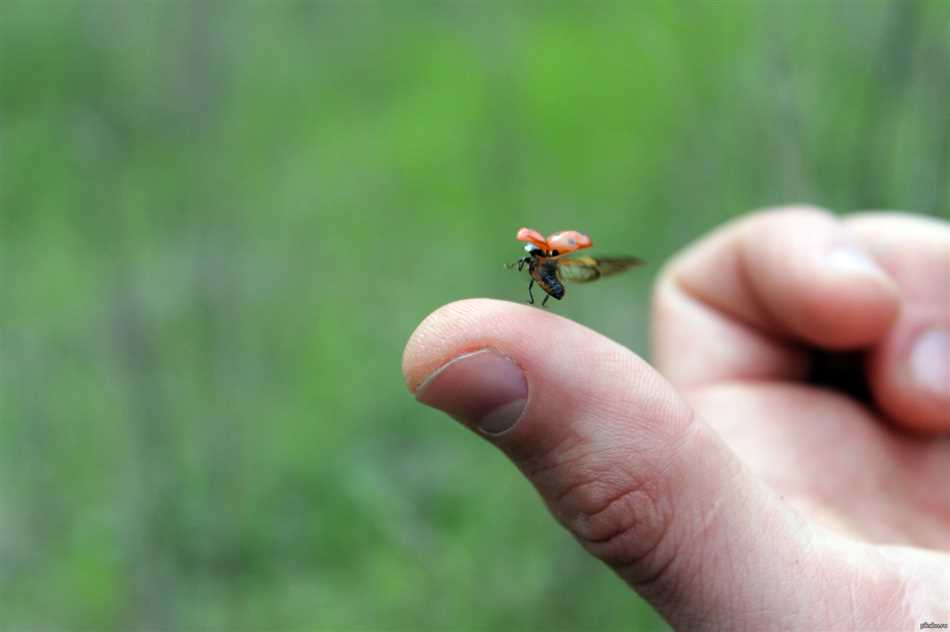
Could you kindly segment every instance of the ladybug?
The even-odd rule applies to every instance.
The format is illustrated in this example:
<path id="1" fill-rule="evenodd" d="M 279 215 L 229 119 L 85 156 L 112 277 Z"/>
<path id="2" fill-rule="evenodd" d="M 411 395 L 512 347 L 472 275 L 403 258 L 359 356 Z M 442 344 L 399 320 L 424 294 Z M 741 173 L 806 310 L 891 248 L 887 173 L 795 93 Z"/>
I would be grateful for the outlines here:
<path id="1" fill-rule="evenodd" d="M 525 248 L 527 255 L 508 265 L 509 269 L 517 264 L 519 272 L 527 266 L 530 277 L 528 289 L 529 297 L 528 304 L 535 304 L 531 289 L 536 282 L 547 294 L 542 303 L 543 307 L 551 296 L 560 301 L 566 292 L 562 281 L 585 283 L 621 272 L 644 262 L 637 257 L 593 257 L 589 256 L 569 257 L 565 256 L 580 250 L 592 247 L 592 241 L 589 236 L 578 231 L 570 230 L 554 233 L 545 238 L 537 231 L 527 228 L 521 228 L 516 235 L 516 239 L 526 243 Z"/>

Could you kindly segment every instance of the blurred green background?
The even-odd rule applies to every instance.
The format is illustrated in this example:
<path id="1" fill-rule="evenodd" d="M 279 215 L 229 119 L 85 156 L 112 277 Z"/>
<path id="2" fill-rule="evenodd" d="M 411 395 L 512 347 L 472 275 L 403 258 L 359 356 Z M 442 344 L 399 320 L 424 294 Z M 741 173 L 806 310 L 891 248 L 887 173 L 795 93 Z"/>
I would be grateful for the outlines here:
<path id="1" fill-rule="evenodd" d="M 642 255 L 649 267 L 573 291 L 553 308 L 646 354 L 649 290 L 657 269 L 673 252 L 730 217 L 761 206 L 804 200 L 842 210 L 871 207 L 906 208 L 947 218 L 950 174 L 950 2 L 928 1 L 487 3 L 477 2 L 184 2 L 27 0 L 3 2 L 0 14 L 0 629 L 9 630 L 559 629 L 619 630 L 664 627 L 654 613 L 553 523 L 531 489 L 497 451 L 407 395 L 399 369 L 403 344 L 417 323 L 438 305 L 473 295 L 524 301 L 527 279 L 502 267 L 521 253 L 515 229 L 581 229 L 593 235 L 599 253 Z"/>

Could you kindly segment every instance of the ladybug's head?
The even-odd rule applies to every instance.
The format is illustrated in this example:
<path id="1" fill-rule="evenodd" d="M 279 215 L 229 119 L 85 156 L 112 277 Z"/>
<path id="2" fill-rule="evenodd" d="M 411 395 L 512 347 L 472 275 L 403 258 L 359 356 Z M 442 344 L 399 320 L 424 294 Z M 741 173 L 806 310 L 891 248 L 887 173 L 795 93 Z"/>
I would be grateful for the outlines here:
<path id="1" fill-rule="evenodd" d="M 531 254 L 535 254 L 534 250 L 543 253 L 549 252 L 548 244 L 542 235 L 537 231 L 527 228 L 521 228 L 516 235 L 516 239 L 527 243 L 525 247 L 525 251 Z"/>

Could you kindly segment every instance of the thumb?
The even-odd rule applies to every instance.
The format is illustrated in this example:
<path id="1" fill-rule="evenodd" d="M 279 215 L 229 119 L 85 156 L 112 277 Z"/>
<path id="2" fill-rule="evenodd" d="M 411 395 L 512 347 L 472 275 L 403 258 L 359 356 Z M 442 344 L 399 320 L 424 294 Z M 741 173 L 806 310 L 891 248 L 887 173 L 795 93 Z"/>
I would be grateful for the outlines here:
<path id="1" fill-rule="evenodd" d="M 709 426 L 694 417 L 690 408 L 658 373 L 629 350 L 575 323 L 535 308 L 491 300 L 469 300 L 448 305 L 429 316 L 411 337 L 404 355 L 404 372 L 410 389 L 422 403 L 441 409 L 473 429 L 504 451 L 536 487 L 552 513 L 588 551 L 608 564 L 676 627 L 774 627 L 777 616 L 818 611 L 836 582 L 824 572 L 831 566 L 854 607 L 854 577 L 847 577 L 846 565 L 817 553 L 816 534 L 747 471 Z"/>

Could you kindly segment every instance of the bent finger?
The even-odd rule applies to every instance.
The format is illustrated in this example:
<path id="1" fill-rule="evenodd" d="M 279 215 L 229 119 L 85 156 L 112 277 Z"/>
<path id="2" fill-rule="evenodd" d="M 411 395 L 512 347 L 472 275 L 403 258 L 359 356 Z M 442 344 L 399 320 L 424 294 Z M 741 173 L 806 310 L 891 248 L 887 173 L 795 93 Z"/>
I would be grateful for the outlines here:
<path id="1" fill-rule="evenodd" d="M 726 225 L 676 257 L 660 277 L 654 299 L 654 357 L 659 369 L 679 387 L 729 379 L 799 379 L 807 373 L 808 365 L 804 345 L 836 350 L 855 349 L 873 344 L 884 335 L 898 314 L 898 291 L 893 281 L 859 245 L 835 216 L 813 207 L 792 207 L 756 213 Z"/>

